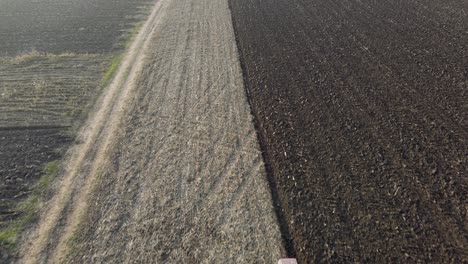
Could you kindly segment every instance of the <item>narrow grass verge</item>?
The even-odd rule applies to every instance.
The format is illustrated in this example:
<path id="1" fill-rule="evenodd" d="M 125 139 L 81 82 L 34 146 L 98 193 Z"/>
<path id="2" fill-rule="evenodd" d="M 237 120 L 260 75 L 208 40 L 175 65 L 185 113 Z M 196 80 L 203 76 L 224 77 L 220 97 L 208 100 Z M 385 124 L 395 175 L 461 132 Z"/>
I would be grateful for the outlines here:
<path id="1" fill-rule="evenodd" d="M 113 57 L 111 61 L 110 65 L 107 70 L 104 74 L 101 81 L 101 87 L 105 87 L 109 82 L 114 75 L 123 57 L 124 52 L 121 52 Z"/>
<path id="2" fill-rule="evenodd" d="M 101 81 L 101 87 L 104 87 L 108 85 L 110 80 L 114 77 L 116 70 L 117 70 L 120 63 L 124 56 L 125 52 L 129 47 L 134 37 L 138 32 L 142 25 L 142 23 L 140 22 L 136 22 L 134 23 L 133 23 L 131 28 L 123 34 L 121 38 L 121 42 L 124 48 L 123 50 L 112 57 L 110 65 L 107 70 L 104 74 Z"/>
<path id="3" fill-rule="evenodd" d="M 22 231 L 37 219 L 39 210 L 44 202 L 51 183 L 58 175 L 59 161 L 55 160 L 47 163 L 43 169 L 43 173 L 36 184 L 32 189 L 33 190 L 31 194 L 23 200 L 17 203 L 15 211 L 19 213 L 18 217 L 8 223 L 5 228 L 0 230 L 0 251 L 2 251 L 2 256 L 0 256 L 0 260 L 3 258 L 7 258 L 9 254 L 11 254 L 16 245 Z"/>

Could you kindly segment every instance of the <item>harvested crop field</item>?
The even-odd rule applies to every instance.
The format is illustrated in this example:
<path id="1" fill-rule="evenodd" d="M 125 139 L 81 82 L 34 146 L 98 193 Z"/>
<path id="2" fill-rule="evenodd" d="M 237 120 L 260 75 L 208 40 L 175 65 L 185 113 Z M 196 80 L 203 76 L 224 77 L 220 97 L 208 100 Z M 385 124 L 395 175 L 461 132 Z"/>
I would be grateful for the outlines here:
<path id="1" fill-rule="evenodd" d="M 63 176 L 36 227 L 22 246 L 20 262 L 28 263 L 45 262 L 87 263 L 91 262 L 126 263 L 140 262 L 145 263 L 186 263 L 259 262 L 272 263 L 285 254 L 260 151 L 242 81 L 242 77 L 227 0 L 214 2 L 207 0 L 164 0 L 157 2 L 151 14 L 125 55 L 116 74 L 82 128 L 79 135 L 80 144 L 74 145 L 66 158 Z"/>
<path id="2" fill-rule="evenodd" d="M 230 0 L 231 12 L 252 107 L 276 185 L 276 191 L 290 231 L 289 247 L 302 263 L 317 262 L 398 262 L 460 263 L 468 260 L 467 249 L 467 161 L 468 157 L 467 118 L 468 6 L 466 1 L 417 0 L 413 1 L 391 1 L 351 0 L 347 1 L 287 0 Z"/>

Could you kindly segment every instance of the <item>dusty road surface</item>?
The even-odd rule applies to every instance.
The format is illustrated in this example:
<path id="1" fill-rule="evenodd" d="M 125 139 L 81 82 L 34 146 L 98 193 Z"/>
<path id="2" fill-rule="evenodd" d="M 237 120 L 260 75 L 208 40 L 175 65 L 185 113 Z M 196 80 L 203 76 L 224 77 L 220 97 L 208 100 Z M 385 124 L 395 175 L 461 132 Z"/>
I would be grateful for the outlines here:
<path id="1" fill-rule="evenodd" d="M 307 262 L 431 263 L 459 263 L 468 261 L 467 189 L 468 183 L 468 103 L 468 2 L 452 0 L 417 0 L 411 1 L 389 0 L 230 0 L 234 26 L 254 113 L 257 117 L 261 133 L 277 184 L 277 189 L 299 260 Z"/>
<path id="2" fill-rule="evenodd" d="M 246 100 L 227 0 L 160 0 L 126 55 L 115 78 L 98 103 L 98 107 L 82 129 L 80 138 L 69 154 L 63 176 L 37 227 L 23 244 L 21 261 L 27 263 L 57 262 L 96 263 L 168 263 L 251 263 L 255 262 L 274 263 L 284 252 L 282 241 L 248 104 Z"/>

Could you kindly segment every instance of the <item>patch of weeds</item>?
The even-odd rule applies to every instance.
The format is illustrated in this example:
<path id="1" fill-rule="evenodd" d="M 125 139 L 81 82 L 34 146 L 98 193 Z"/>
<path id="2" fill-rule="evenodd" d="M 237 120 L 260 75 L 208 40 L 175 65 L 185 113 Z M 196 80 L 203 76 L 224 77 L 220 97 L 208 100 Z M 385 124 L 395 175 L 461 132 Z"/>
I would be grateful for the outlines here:
<path id="1" fill-rule="evenodd" d="M 23 63 L 23 62 L 35 59 L 39 57 L 44 56 L 44 54 L 39 52 L 35 50 L 33 50 L 30 52 L 24 53 L 11 58 L 11 62 L 12 62 L 15 64 Z"/>
<path id="2" fill-rule="evenodd" d="M 133 38 L 138 32 L 142 25 L 142 23 L 140 22 L 135 22 L 134 24 L 133 22 L 131 29 L 126 32 L 123 36 L 124 42 L 124 48 L 127 49 L 130 45 Z"/>
<path id="3" fill-rule="evenodd" d="M 8 257 L 14 250 L 21 232 L 38 218 L 38 213 L 43 203 L 45 194 L 52 181 L 56 177 L 58 173 L 59 161 L 51 161 L 44 166 L 43 175 L 38 181 L 36 185 L 33 189 L 33 192 L 23 200 L 17 203 L 15 210 L 21 214 L 18 217 L 7 224 L 6 227 L 0 230 L 0 251 L 4 251 L 3 255 L 0 259 Z"/>
<path id="4" fill-rule="evenodd" d="M 39 179 L 38 184 L 36 191 L 41 192 L 41 193 L 45 192 L 51 181 L 57 177 L 59 165 L 59 161 L 57 159 L 56 161 L 52 161 L 47 163 L 44 168 L 43 172 L 44 172 L 43 176 Z"/>
<path id="5" fill-rule="evenodd" d="M 139 22 L 135 22 L 128 24 L 128 28 L 125 29 L 123 34 L 120 36 L 115 44 L 114 48 L 118 50 L 124 50 L 128 49 L 135 35 L 136 35 L 143 24 L 144 23 L 137 21 Z"/>
<path id="6" fill-rule="evenodd" d="M 2 230 L 0 232 L 0 248 L 4 247 L 7 249 L 12 250 L 13 248 L 19 232 L 19 228 L 17 224 L 13 225 L 10 225 Z"/>
<path id="7" fill-rule="evenodd" d="M 102 78 L 101 85 L 102 87 L 106 86 L 114 75 L 119 66 L 122 59 L 123 59 L 124 53 L 123 51 L 113 57 L 111 61 L 110 65 L 107 69 Z M 124 50 L 128 49 L 134 37 L 138 32 L 142 25 L 142 23 L 140 22 L 137 22 L 133 23 L 131 28 L 123 34 L 120 41 L 119 42 L 123 44 Z"/>
<path id="8" fill-rule="evenodd" d="M 0 62 L 15 64 L 19 64 L 41 59 L 62 59 L 79 58 L 77 57 L 84 58 L 92 58 L 97 56 L 94 54 L 78 54 L 70 52 L 56 54 L 45 52 L 41 52 L 34 50 L 29 52 L 20 54 L 13 57 L 4 57 L 0 58 Z"/>
<path id="9" fill-rule="evenodd" d="M 102 86 L 106 86 L 110 80 L 114 75 L 123 57 L 124 53 L 123 52 L 119 54 L 113 57 L 113 58 L 110 65 L 105 73 L 104 74 L 101 83 Z"/>

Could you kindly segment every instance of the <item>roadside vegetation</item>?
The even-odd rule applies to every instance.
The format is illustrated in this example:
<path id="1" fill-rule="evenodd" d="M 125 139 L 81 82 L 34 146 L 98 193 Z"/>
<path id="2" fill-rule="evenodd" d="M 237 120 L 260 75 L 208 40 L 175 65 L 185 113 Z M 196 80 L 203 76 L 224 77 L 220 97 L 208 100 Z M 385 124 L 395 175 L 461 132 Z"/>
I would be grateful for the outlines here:
<path id="1" fill-rule="evenodd" d="M 107 70 L 104 74 L 101 82 L 101 86 L 103 87 L 107 86 L 114 75 L 123 57 L 125 52 L 129 47 L 133 38 L 138 32 L 142 25 L 142 23 L 140 22 L 133 22 L 132 25 L 131 29 L 130 29 L 122 35 L 120 43 L 124 48 L 125 49 L 112 57 L 110 65 Z"/>
<path id="2" fill-rule="evenodd" d="M 59 161 L 55 160 L 47 163 L 44 167 L 42 176 L 33 188 L 31 194 L 17 204 L 14 210 L 19 216 L 15 219 L 9 222 L 5 227 L 0 230 L 0 247 L 12 250 L 16 244 L 22 231 L 38 217 L 38 213 L 47 196 L 50 184 L 58 175 Z"/>

